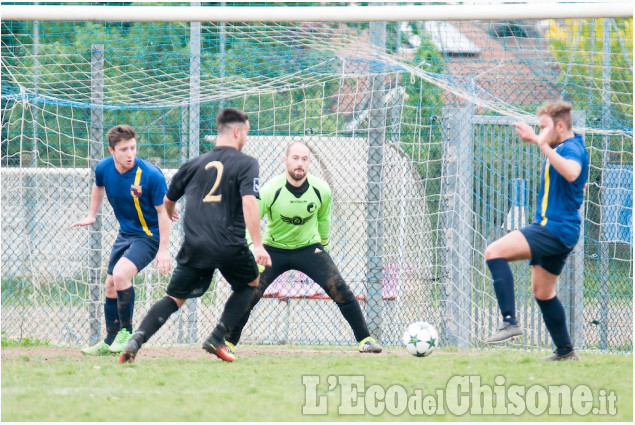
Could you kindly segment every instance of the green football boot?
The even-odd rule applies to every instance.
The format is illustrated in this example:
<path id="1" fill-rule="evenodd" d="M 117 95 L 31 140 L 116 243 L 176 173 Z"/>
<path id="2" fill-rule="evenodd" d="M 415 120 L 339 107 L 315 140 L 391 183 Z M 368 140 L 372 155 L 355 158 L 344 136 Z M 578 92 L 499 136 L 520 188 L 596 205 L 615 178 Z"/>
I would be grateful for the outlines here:
<path id="1" fill-rule="evenodd" d="M 121 353 L 123 351 L 124 347 L 129 340 L 133 336 L 124 328 L 119 331 L 116 336 L 114 342 L 110 345 L 109 349 L 110 353 L 117 354 Z"/>
<path id="2" fill-rule="evenodd" d="M 90 347 L 84 348 L 81 351 L 83 355 L 96 356 L 109 356 L 113 354 L 109 350 L 110 346 L 103 341 L 101 341 L 96 344 Z"/>

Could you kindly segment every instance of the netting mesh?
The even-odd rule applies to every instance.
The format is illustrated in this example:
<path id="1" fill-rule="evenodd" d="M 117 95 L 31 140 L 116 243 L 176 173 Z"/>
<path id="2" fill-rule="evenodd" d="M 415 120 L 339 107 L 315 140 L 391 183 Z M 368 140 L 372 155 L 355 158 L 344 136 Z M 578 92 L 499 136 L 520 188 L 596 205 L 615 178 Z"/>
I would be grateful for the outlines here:
<path id="1" fill-rule="evenodd" d="M 536 123 L 535 108 L 545 101 L 563 99 L 575 104 L 575 130 L 584 134 L 592 164 L 583 208 L 584 232 L 559 281 L 559 293 L 567 311 L 572 337 L 578 347 L 632 352 L 632 171 L 633 159 L 632 20 L 594 20 L 433 22 L 374 24 L 277 24 L 2 22 L 2 330 L 8 338 L 33 337 L 58 343 L 84 344 L 104 336 L 103 310 L 105 267 L 119 225 L 106 201 L 99 228 L 66 229 L 88 211 L 93 163 L 106 152 L 103 135 L 112 125 L 128 123 L 138 130 L 139 156 L 160 165 L 169 180 L 182 161 L 213 148 L 216 112 L 231 105 L 248 112 L 252 131 L 245 151 L 259 160 L 263 182 L 282 171 L 282 150 L 292 139 L 306 142 L 313 154 L 312 172 L 329 182 L 334 196 L 330 253 L 361 304 L 372 333 L 386 344 L 399 344 L 401 333 L 414 320 L 428 320 L 440 329 L 443 343 L 476 348 L 495 327 L 500 317 L 483 253 L 488 243 L 534 219 L 541 153 L 518 139 L 510 124 L 519 119 Z M 261 343 L 352 344 L 353 334 L 335 306 L 308 277 L 293 271 L 278 278 L 255 309 L 242 340 Z M 190 300 L 150 342 L 156 344 L 195 343 L 211 332 L 230 290 L 219 275 L 213 288 L 200 299 Z M 550 341 L 531 291 L 529 265 L 515 263 L 518 316 L 527 333 L 520 347 L 549 347 Z M 168 279 L 149 266 L 134 279 L 137 296 L 134 324 L 163 293 Z M 170 250 L 174 257 L 182 240 L 181 223 L 174 224 Z"/>

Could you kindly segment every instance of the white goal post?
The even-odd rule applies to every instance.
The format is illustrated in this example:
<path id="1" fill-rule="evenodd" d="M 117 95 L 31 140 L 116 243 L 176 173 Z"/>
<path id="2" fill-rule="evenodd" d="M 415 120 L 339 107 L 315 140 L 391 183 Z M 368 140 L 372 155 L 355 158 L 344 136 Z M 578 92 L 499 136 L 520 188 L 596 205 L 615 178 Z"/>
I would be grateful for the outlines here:
<path id="1" fill-rule="evenodd" d="M 287 7 L 276 6 L 266 7 L 259 6 L 233 7 L 150 6 L 79 6 L 57 5 L 2 5 L 2 19 L 9 21 L 19 20 L 26 21 L 38 20 L 55 21 L 197 22 L 341 22 L 451 20 L 551 19 L 574 18 L 624 18 L 633 16 L 633 4 L 629 2 L 593 2 L 591 3 L 552 3 L 547 6 L 543 3 L 468 5 L 425 5 L 385 6 L 373 5 L 365 7 L 357 6 L 309 6 Z"/>

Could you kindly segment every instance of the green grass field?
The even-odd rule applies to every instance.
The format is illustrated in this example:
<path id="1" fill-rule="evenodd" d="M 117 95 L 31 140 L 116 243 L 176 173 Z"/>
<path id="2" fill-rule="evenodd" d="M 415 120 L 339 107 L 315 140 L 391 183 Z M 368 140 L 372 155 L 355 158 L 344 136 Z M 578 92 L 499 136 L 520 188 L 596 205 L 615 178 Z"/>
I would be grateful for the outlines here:
<path id="1" fill-rule="evenodd" d="M 343 347 L 288 347 L 250 346 L 240 347 L 236 362 L 226 364 L 196 347 L 142 348 L 134 365 L 117 364 L 115 357 L 87 358 L 74 348 L 4 346 L 2 350 L 2 421 L 377 421 L 458 421 L 633 421 L 633 355 L 582 353 L 580 362 L 547 363 L 539 360 L 547 352 L 520 352 L 506 349 L 461 352 L 441 349 L 425 359 L 407 355 L 403 349 L 393 349 L 379 355 L 359 354 Z M 558 407 L 559 403 L 548 404 L 548 386 L 567 384 L 574 396 L 572 403 L 592 410 L 580 385 L 587 385 L 592 392 L 593 407 L 604 409 L 608 414 L 595 415 L 575 410 L 572 414 L 550 415 L 548 410 Z M 487 406 L 492 398 L 485 385 L 504 399 L 507 414 L 479 414 L 477 397 Z M 443 391 L 442 413 L 427 406 L 425 411 L 414 401 L 423 399 L 417 389 L 430 398 Z M 466 382 L 464 376 L 480 377 L 482 396 L 466 387 L 447 384 Z M 519 405 L 510 392 L 514 385 L 525 386 L 527 402 Z M 362 384 L 355 398 L 345 384 L 348 379 Z M 608 397 L 616 394 L 615 414 L 609 414 Z M 303 414 L 303 406 L 325 413 L 317 415 Z M 359 408 L 364 414 L 340 414 L 340 406 L 352 413 Z M 410 400 L 411 406 L 406 407 L 403 400 Z M 459 408 L 469 407 L 464 415 Z"/>

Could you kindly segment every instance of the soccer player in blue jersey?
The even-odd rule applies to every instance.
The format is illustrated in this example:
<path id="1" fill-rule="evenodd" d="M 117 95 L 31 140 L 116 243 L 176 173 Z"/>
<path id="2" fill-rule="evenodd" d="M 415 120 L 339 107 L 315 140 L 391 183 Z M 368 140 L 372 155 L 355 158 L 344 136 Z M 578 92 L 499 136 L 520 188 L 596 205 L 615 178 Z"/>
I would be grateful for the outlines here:
<path id="1" fill-rule="evenodd" d="M 495 292 L 503 320 L 497 331 L 487 339 L 488 343 L 495 344 L 519 337 L 523 334 L 515 314 L 515 306 L 513 276 L 507 261 L 529 259 L 532 270 L 532 291 L 541 310 L 545 324 L 556 347 L 553 354 L 542 359 L 547 361 L 578 360 L 567 329 L 565 311 L 555 291 L 558 276 L 562 271 L 567 257 L 574 247 L 579 237 L 581 224 L 579 209 L 583 200 L 584 188 L 587 181 L 589 160 L 582 136 L 573 132 L 572 125 L 571 104 L 564 102 L 553 102 L 545 105 L 537 110 L 540 129 L 538 136 L 527 123 L 514 123 L 515 130 L 522 140 L 537 145 L 545 156 L 543 163 L 535 222 L 523 228 L 513 231 L 489 245 L 485 252 L 485 258 L 493 278 Z"/>
<path id="2" fill-rule="evenodd" d="M 83 354 L 100 356 L 120 353 L 127 341 L 131 338 L 135 293 L 131 282 L 133 277 L 154 259 L 157 266 L 162 273 L 168 273 L 171 267 L 168 249 L 170 228 L 170 220 L 179 218 L 177 213 L 169 217 L 163 204 L 163 198 L 167 191 L 167 185 L 163 174 L 158 167 L 136 156 L 136 132 L 130 125 L 117 125 L 108 131 L 107 136 L 109 145 L 108 149 L 112 156 L 98 162 L 95 172 L 95 183 L 92 189 L 90 208 L 87 217 L 80 221 L 73 223 L 70 228 L 93 225 L 96 221 L 96 216 L 106 194 L 120 226 L 119 232 L 112 249 L 108 266 L 105 288 L 106 298 L 104 306 L 104 312 L 107 334 L 105 339 L 90 347 L 82 349 Z"/>

